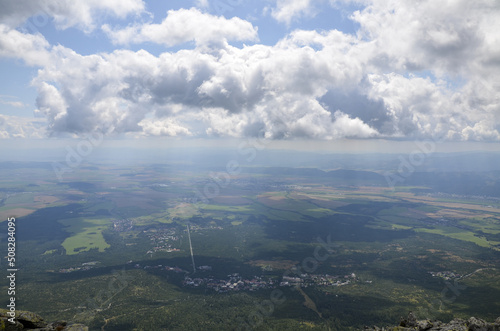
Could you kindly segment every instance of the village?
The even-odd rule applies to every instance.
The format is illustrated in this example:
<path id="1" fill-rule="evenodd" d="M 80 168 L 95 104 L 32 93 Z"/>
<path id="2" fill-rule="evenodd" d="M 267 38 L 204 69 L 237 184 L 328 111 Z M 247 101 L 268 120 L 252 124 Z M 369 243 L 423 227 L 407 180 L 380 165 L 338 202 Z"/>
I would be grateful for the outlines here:
<path id="1" fill-rule="evenodd" d="M 180 249 L 173 247 L 172 242 L 176 242 L 179 241 L 179 236 L 177 236 L 175 228 L 166 228 L 164 229 L 152 229 L 144 231 L 144 232 L 149 238 L 153 245 L 151 250 L 147 251 L 147 254 L 151 254 L 158 251 L 171 252 L 180 251 Z"/>
<path id="2" fill-rule="evenodd" d="M 459 274 L 454 272 L 448 271 L 442 271 L 438 272 L 428 272 L 434 277 L 439 277 L 445 279 L 445 280 L 458 279 L 462 278 L 462 275 Z"/>
<path id="3" fill-rule="evenodd" d="M 82 263 L 82 265 L 78 267 L 74 267 L 66 268 L 59 269 L 59 273 L 69 273 L 77 271 L 84 271 L 92 269 L 100 263 L 99 261 L 90 261 L 92 262 L 88 262 Z"/>
<path id="4" fill-rule="evenodd" d="M 290 276 L 285 276 L 279 281 L 275 278 L 260 276 L 255 276 L 250 279 L 245 279 L 237 273 L 227 275 L 227 279 L 216 279 L 212 277 L 196 278 L 186 276 L 182 284 L 187 287 L 205 287 L 213 290 L 219 293 L 223 293 L 233 291 L 255 291 L 261 289 L 273 289 L 277 287 L 298 287 L 321 286 L 342 286 L 347 285 L 357 280 L 357 276 L 353 273 L 343 276 L 334 276 L 326 274 L 321 275 L 315 274 L 302 274 L 294 277 Z"/>

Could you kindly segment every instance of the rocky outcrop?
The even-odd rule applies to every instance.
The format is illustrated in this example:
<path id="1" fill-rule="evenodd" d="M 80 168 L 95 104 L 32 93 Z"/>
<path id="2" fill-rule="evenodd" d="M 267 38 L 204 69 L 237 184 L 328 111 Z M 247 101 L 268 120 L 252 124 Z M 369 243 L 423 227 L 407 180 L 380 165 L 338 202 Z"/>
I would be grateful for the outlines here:
<path id="1" fill-rule="evenodd" d="M 444 323 L 440 321 L 422 320 L 417 320 L 414 314 L 410 312 L 407 317 L 401 319 L 399 326 L 391 327 L 365 327 L 364 330 L 379 331 L 402 331 L 406 330 L 411 331 L 500 331 L 500 316 L 494 323 L 489 323 L 483 320 L 472 317 L 467 320 L 461 319 L 460 318 L 454 319 L 448 323 Z"/>
<path id="2" fill-rule="evenodd" d="M 88 327 L 82 324 L 69 324 L 63 321 L 53 322 L 47 322 L 40 315 L 27 311 L 15 311 L 15 324 L 9 321 L 10 316 L 7 314 L 8 310 L 0 309 L 0 331 L 17 331 L 26 330 L 49 331 L 88 331 Z"/>

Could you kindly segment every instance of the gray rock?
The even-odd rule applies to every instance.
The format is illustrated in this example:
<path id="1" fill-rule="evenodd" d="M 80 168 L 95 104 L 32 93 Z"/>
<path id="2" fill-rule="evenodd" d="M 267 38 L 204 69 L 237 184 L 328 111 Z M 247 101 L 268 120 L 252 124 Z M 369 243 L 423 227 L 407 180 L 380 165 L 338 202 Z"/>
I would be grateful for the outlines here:
<path id="1" fill-rule="evenodd" d="M 48 323 L 39 315 L 28 311 L 16 311 L 16 322 L 14 325 L 8 321 L 7 310 L 5 309 L 0 309 L 0 331 L 48 331 L 89 331 L 88 327 L 82 324 L 75 324 L 67 325 L 67 322 L 60 321 Z"/>
<path id="2" fill-rule="evenodd" d="M 3 317 L 0 317 L 0 330 L 13 331 L 18 331 L 23 330 L 23 325 L 20 323 L 16 321 L 15 325 L 8 321 L 8 319 L 9 318 L 1 316 Z"/>
<path id="3" fill-rule="evenodd" d="M 410 311 L 407 317 L 405 318 L 401 318 L 400 325 L 400 326 L 405 327 L 417 327 L 417 320 L 415 315 Z"/>
<path id="4" fill-rule="evenodd" d="M 493 325 L 491 325 L 485 321 L 480 319 L 476 319 L 475 317 L 471 317 L 468 321 L 469 330 L 472 331 L 490 331 L 494 330 L 493 327 Z"/>
<path id="5" fill-rule="evenodd" d="M 23 325 L 25 329 L 30 329 L 43 328 L 48 325 L 47 324 L 41 316 L 32 312 L 26 311 L 16 311 L 16 317 L 19 322 Z"/>
<path id="6" fill-rule="evenodd" d="M 430 320 L 420 320 L 422 321 L 417 321 L 417 324 L 418 330 L 427 330 L 431 329 L 434 325 Z"/>
<path id="7" fill-rule="evenodd" d="M 458 318 L 454 319 L 448 323 L 444 323 L 439 321 L 421 320 L 417 320 L 414 314 L 411 311 L 407 317 L 401 319 L 399 326 L 386 328 L 372 327 L 365 327 L 365 330 L 374 331 L 500 331 L 500 317 L 495 320 L 495 323 L 489 323 L 483 320 L 472 317 L 468 320 Z"/>

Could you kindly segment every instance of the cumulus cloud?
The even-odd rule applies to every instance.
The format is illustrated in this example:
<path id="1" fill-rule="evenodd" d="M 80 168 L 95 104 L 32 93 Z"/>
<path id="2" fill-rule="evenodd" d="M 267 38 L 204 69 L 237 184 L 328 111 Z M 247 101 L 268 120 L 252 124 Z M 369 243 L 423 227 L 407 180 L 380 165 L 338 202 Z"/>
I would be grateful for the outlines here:
<path id="1" fill-rule="evenodd" d="M 305 46 L 303 38 L 290 37 L 273 46 L 254 45 L 241 48 L 228 46 L 216 52 L 200 49 L 184 50 L 155 56 L 143 50 L 136 52 L 122 50 L 107 54 L 83 56 L 61 46 L 56 47 L 53 52 L 62 59 L 41 70 L 33 83 L 38 88 L 37 113 L 42 114 L 49 120 L 51 130 L 55 132 L 83 132 L 97 130 L 105 132 L 133 132 L 140 131 L 152 135 L 182 135 L 233 136 L 258 135 L 261 130 L 270 138 L 310 137 L 331 139 L 346 136 L 372 136 L 378 133 L 359 118 L 324 108 L 317 99 L 326 93 L 327 89 L 354 85 L 363 77 L 356 61 L 352 61 L 347 50 L 354 39 L 336 33 L 319 35 L 314 42 L 336 41 L 340 50 L 336 47 L 325 47 L 320 52 Z"/>
<path id="2" fill-rule="evenodd" d="M 83 55 L 63 46 L 52 46 L 40 34 L 27 34 L 0 24 L 0 56 L 21 57 L 27 64 L 41 67 L 32 83 L 38 90 L 36 114 L 46 119 L 49 134 L 97 132 L 159 136 L 209 136 L 254 137 L 262 134 L 271 139 L 292 139 L 298 137 L 325 139 L 382 137 L 386 138 L 472 140 L 500 140 L 500 62 L 499 21 L 500 8 L 485 0 L 474 2 L 456 0 L 443 3 L 427 0 L 416 2 L 408 0 L 363 0 L 364 7 L 350 16 L 361 26 L 356 36 L 335 30 L 327 31 L 294 30 L 274 45 L 253 44 L 237 47 L 227 41 L 257 41 L 257 28 L 243 19 L 218 17 L 204 13 L 194 8 L 169 11 L 161 23 L 137 24 L 121 29 L 104 25 L 103 29 L 116 44 L 149 43 L 172 46 L 194 41 L 197 47 L 156 54 L 147 51 L 117 50 L 106 53 Z M 311 1 L 283 1 L 271 15 L 285 23 L 310 12 Z"/>
<path id="3" fill-rule="evenodd" d="M 0 57 L 19 58 L 23 59 L 25 63 L 31 66 L 42 66 L 50 62 L 51 58 L 51 55 L 49 50 L 50 46 L 46 39 L 42 35 L 38 34 L 34 35 L 30 34 L 25 34 L 10 28 L 6 25 L 0 24 Z"/>
<path id="4" fill-rule="evenodd" d="M 376 66 L 384 66 L 388 69 L 405 71 L 424 70 L 432 70 L 439 75 L 469 75 L 474 68 L 475 59 L 482 61 L 485 54 L 487 58 L 499 50 L 497 42 L 499 38 L 496 32 L 499 25 L 498 20 L 499 6 L 494 2 L 486 0 L 473 1 L 459 0 L 441 2 L 428 0 L 415 2 L 410 0 L 394 1 L 372 0 L 364 2 L 368 5 L 362 10 L 353 13 L 352 19 L 360 24 L 359 37 L 372 42 L 372 52 L 378 55 L 373 59 Z"/>
<path id="5" fill-rule="evenodd" d="M 500 85 L 500 62 L 494 60 L 500 53 L 498 29 L 500 25 L 498 21 L 500 7 L 494 2 L 483 0 L 473 2 L 460 0 L 442 2 L 428 1 L 396 1 L 366 0 L 364 9 L 353 13 L 352 18 L 361 25 L 358 35 L 365 43 L 364 47 L 369 55 L 367 91 L 372 99 L 383 101 L 392 120 L 388 121 L 398 135 L 406 137 L 440 137 L 450 139 L 467 140 L 498 139 L 500 106 L 497 92 Z M 454 79 L 465 82 L 464 86 L 453 86 Z"/>
<path id="6" fill-rule="evenodd" d="M 130 26 L 123 29 L 114 29 L 107 25 L 103 25 L 103 30 L 111 39 L 116 44 L 125 44 L 151 42 L 164 45 L 168 47 L 192 41 L 199 45 L 215 44 L 217 46 L 223 46 L 227 40 L 236 41 L 242 41 L 247 40 L 254 41 L 258 40 L 257 29 L 250 23 L 237 17 L 227 19 L 223 17 L 219 17 L 204 13 L 195 8 L 189 9 L 169 10 L 165 19 L 159 24 L 148 23 L 141 25 Z"/>
<path id="7" fill-rule="evenodd" d="M 154 120 L 150 119 L 145 119 L 138 123 L 141 128 L 142 126 L 142 130 L 145 135 L 154 136 L 188 136 L 192 135 L 189 129 L 177 123 L 174 119 L 168 118 L 158 119 Z"/>
<path id="8" fill-rule="evenodd" d="M 29 30 L 34 30 L 49 23 L 49 19 L 53 19 L 57 27 L 61 29 L 65 29 L 71 27 L 76 27 L 87 32 L 92 31 L 96 25 L 96 19 L 107 15 L 111 15 L 119 18 L 123 18 L 131 14 L 137 14 L 145 11 L 145 3 L 141 0 L 74 0 L 70 1 L 48 0 L 40 0 L 36 1 L 28 0 L 18 0 L 14 1 L 6 0 L 0 0 L 0 7 L 2 10 L 0 13 L 0 21 L 10 27 L 17 27 L 24 23 L 30 17 L 36 16 L 36 18 L 25 27 Z"/>

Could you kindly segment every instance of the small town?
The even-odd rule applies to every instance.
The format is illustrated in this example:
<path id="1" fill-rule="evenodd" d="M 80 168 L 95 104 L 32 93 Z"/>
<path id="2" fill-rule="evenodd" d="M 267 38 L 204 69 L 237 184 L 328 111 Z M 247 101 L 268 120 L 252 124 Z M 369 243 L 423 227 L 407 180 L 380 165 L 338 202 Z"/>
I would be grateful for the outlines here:
<path id="1" fill-rule="evenodd" d="M 153 245 L 152 249 L 147 252 L 148 255 L 152 253 L 161 251 L 168 252 L 180 251 L 180 249 L 173 247 L 173 242 L 179 241 L 179 236 L 177 236 L 175 228 L 166 228 L 162 229 L 153 229 L 145 231 L 144 232 L 149 238 Z"/>
<path id="2" fill-rule="evenodd" d="M 250 279 L 243 278 L 237 273 L 227 275 L 227 279 L 217 279 L 210 277 L 198 278 L 186 277 L 183 282 L 183 285 L 189 287 L 204 287 L 215 290 L 217 292 L 222 293 L 232 291 L 255 291 L 261 289 L 272 289 L 278 287 L 298 287 L 321 286 L 342 286 L 347 285 L 357 280 L 355 273 L 343 276 L 334 276 L 326 274 L 322 275 L 312 274 L 302 274 L 294 277 L 290 276 L 283 276 L 280 282 L 272 278 L 260 276 L 255 276 Z"/>
<path id="3" fill-rule="evenodd" d="M 446 280 L 457 279 L 459 279 L 463 276 L 459 274 L 454 272 L 448 271 L 441 271 L 439 272 L 428 272 L 434 277 L 438 277 L 442 278 Z"/>
<path id="4" fill-rule="evenodd" d="M 171 266 L 157 265 L 153 266 L 149 265 L 143 266 L 139 264 L 134 264 L 134 269 L 142 269 L 146 270 L 150 269 L 163 270 L 178 273 L 182 273 L 187 274 L 181 284 L 186 287 L 211 289 L 219 293 L 235 291 L 255 291 L 261 289 L 273 289 L 277 287 L 301 287 L 303 288 L 313 286 L 345 286 L 359 280 L 354 272 L 343 276 L 323 274 L 303 274 L 290 276 L 283 275 L 280 282 L 277 277 L 259 276 L 254 276 L 248 279 L 243 277 L 238 273 L 229 274 L 225 279 L 220 279 L 210 276 L 205 277 L 201 274 L 196 278 L 194 274 L 188 275 L 190 272 L 176 266 Z M 212 266 L 204 265 L 196 268 L 199 272 L 204 273 L 212 271 Z M 133 263 L 130 260 L 128 264 Z"/>
<path id="5" fill-rule="evenodd" d="M 223 293 L 231 291 L 254 291 L 259 289 L 274 288 L 277 284 L 271 279 L 264 279 L 263 277 L 255 276 L 251 279 L 243 279 L 237 272 L 228 276 L 226 280 L 210 278 L 196 278 L 186 277 L 183 282 L 183 285 L 187 287 L 200 287 L 204 286 L 209 289 L 212 289 L 219 293 Z"/>
<path id="6" fill-rule="evenodd" d="M 74 267 L 66 268 L 59 269 L 59 273 L 69 273 L 77 271 L 84 271 L 89 270 L 93 268 L 98 264 L 101 262 L 97 261 L 90 261 L 92 262 L 88 262 L 82 263 L 82 265 L 78 267 Z"/>

